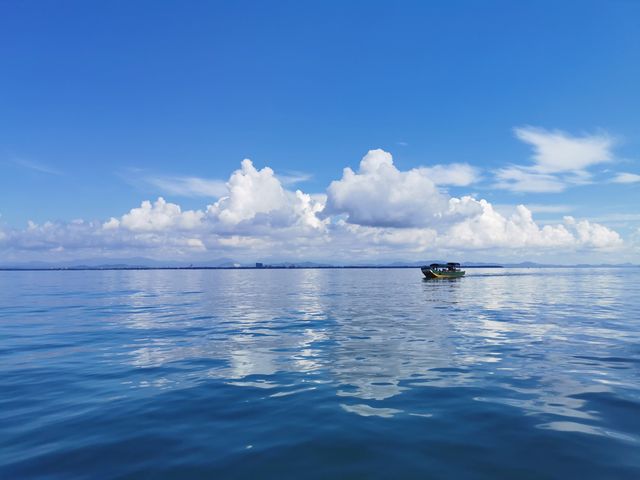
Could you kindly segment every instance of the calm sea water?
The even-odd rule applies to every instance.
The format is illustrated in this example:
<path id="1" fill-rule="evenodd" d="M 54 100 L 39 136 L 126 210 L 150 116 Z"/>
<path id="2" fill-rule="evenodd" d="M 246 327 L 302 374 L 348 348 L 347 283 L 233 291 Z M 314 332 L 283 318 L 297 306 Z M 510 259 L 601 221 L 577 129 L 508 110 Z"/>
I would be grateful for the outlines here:
<path id="1" fill-rule="evenodd" d="M 423 281 L 419 269 L 369 270 L 120 271 L 0 272 L 0 478 L 449 478 L 640 478 L 640 269 L 571 269 L 473 270 L 459 281 Z"/>

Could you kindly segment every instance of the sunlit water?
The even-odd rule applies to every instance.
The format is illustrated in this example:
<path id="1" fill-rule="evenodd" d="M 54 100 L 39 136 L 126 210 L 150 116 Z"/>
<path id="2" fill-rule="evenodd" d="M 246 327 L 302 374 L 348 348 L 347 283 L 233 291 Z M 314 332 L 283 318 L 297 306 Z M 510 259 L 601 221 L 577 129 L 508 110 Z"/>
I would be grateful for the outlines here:
<path id="1" fill-rule="evenodd" d="M 378 270 L 299 270 L 0 272 L 0 478 L 395 478 L 640 478 L 640 269 L 573 269 L 471 270 L 466 278 L 454 281 L 424 281 L 418 269 Z"/>

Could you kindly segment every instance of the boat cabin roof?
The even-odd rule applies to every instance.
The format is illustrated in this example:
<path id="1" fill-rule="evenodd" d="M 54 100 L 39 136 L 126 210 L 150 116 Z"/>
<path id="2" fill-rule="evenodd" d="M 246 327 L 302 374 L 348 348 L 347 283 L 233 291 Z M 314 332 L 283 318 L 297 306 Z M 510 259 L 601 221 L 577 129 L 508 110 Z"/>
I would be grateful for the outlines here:
<path id="1" fill-rule="evenodd" d="M 452 262 L 451 262 L 444 264 L 434 263 L 429 266 L 432 268 L 447 268 L 452 267 L 456 268 L 460 267 L 460 263 Z"/>

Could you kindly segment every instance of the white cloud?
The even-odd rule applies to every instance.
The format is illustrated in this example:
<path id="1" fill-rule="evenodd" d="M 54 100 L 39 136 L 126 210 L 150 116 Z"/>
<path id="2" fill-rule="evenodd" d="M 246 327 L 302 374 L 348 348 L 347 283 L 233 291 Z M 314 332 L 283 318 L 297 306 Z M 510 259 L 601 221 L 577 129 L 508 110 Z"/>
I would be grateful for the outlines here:
<path id="1" fill-rule="evenodd" d="M 594 165 L 613 161 L 615 157 L 612 150 L 616 143 L 614 138 L 604 133 L 592 135 L 574 136 L 561 131 L 549 131 L 544 129 L 532 127 L 521 127 L 514 130 L 516 137 L 533 148 L 532 165 L 512 165 L 495 171 L 497 180 L 495 187 L 516 192 L 530 192 L 534 193 L 549 192 L 560 192 L 572 185 L 582 185 L 591 183 L 591 173 L 587 170 Z"/>
<path id="2" fill-rule="evenodd" d="M 223 195 L 228 191 L 225 182 L 217 179 L 210 179 L 192 176 L 147 176 L 144 180 L 165 193 L 179 196 L 190 197 L 206 197 L 217 198 Z"/>
<path id="3" fill-rule="evenodd" d="M 436 255 L 440 252 L 485 250 L 526 252 L 545 251 L 575 252 L 584 249 L 602 250 L 622 247 L 622 239 L 615 231 L 596 223 L 566 217 L 563 223 L 542 226 L 534 221 L 531 210 L 520 204 L 506 215 L 486 201 L 467 196 L 453 197 L 440 190 L 430 176 L 434 172 L 428 168 L 416 168 L 406 171 L 398 170 L 388 152 L 372 149 L 361 161 L 357 172 L 345 167 L 342 178 L 331 183 L 326 195 L 287 190 L 271 168 L 256 169 L 250 160 L 242 161 L 241 168 L 233 172 L 225 186 L 226 192 L 220 199 L 200 210 L 183 210 L 178 204 L 167 202 L 161 197 L 154 202 L 145 201 L 125 214 L 100 222 L 74 221 L 66 223 L 29 223 L 26 229 L 4 229 L 0 235 L 1 252 L 19 256 L 25 251 L 49 253 L 54 258 L 90 253 L 94 255 L 131 254 L 164 259 L 225 256 L 248 261 L 276 257 L 289 260 L 306 259 L 329 261 L 355 262 L 372 258 L 382 259 Z"/>
<path id="4" fill-rule="evenodd" d="M 432 167 L 426 167 L 423 169 L 428 177 L 437 185 L 452 186 L 467 186 L 478 181 L 479 175 L 478 169 L 466 163 L 453 163 L 446 165 L 436 165 Z"/>
<path id="5" fill-rule="evenodd" d="M 630 239 L 631 246 L 635 251 L 635 252 L 640 254 L 640 227 L 639 227 L 635 229 L 635 231 L 631 234 Z"/>
<path id="6" fill-rule="evenodd" d="M 634 183 L 640 182 L 640 175 L 632 173 L 628 173 L 624 172 L 622 173 L 618 173 L 612 180 L 612 182 L 617 183 L 625 184 Z"/>
<path id="7" fill-rule="evenodd" d="M 614 157 L 611 150 L 615 143 L 614 139 L 606 134 L 587 135 L 579 137 L 572 136 L 562 131 L 549 131 L 544 129 L 531 127 L 521 127 L 515 129 L 516 137 L 532 146 L 534 150 L 533 158 L 536 171 L 543 173 L 552 173 L 581 171 L 593 165 L 612 161 Z"/>
<path id="8" fill-rule="evenodd" d="M 555 176 L 548 174 L 533 172 L 528 169 L 523 167 L 511 166 L 512 167 L 503 168 L 496 171 L 497 182 L 493 185 L 497 188 L 518 192 L 542 193 L 559 192 L 563 191 L 566 187 L 565 183 Z"/>
<path id="9" fill-rule="evenodd" d="M 622 240 L 617 232 L 598 224 L 593 224 L 585 220 L 577 222 L 571 217 L 565 217 L 565 224 L 539 226 L 533 219 L 531 211 L 523 205 L 519 205 L 511 216 L 506 217 L 497 212 L 490 203 L 484 200 L 479 200 L 483 214 L 466 219 L 452 226 L 439 240 L 443 244 L 461 247 L 482 249 L 499 247 L 510 249 L 533 248 L 579 248 L 583 247 L 602 248 L 614 248 L 622 245 Z"/>
<path id="10" fill-rule="evenodd" d="M 153 204 L 149 201 L 143 201 L 140 207 L 131 209 L 130 212 L 122 216 L 121 220 L 115 222 L 111 219 L 102 226 L 107 230 L 118 226 L 136 232 L 144 232 L 163 231 L 171 229 L 182 230 L 188 230 L 198 228 L 201 224 L 204 214 L 202 211 L 196 211 L 190 210 L 182 212 L 180 205 L 166 202 L 161 196 Z"/>
<path id="11" fill-rule="evenodd" d="M 10 161 L 19 166 L 35 171 L 52 175 L 62 175 L 63 173 L 59 170 L 43 163 L 31 160 L 20 158 L 15 158 Z"/>
<path id="12" fill-rule="evenodd" d="M 221 223 L 226 228 L 241 226 L 264 225 L 283 228 L 295 225 L 317 229 L 322 229 L 326 222 L 321 221 L 316 215 L 323 207 L 322 203 L 299 190 L 294 192 L 284 189 L 279 179 L 271 168 L 267 167 L 257 171 L 250 159 L 246 159 L 241 162 L 241 169 L 235 171 L 231 176 L 227 184 L 228 194 L 207 207 L 207 216 L 214 221 Z"/>
<path id="13" fill-rule="evenodd" d="M 555 204 L 528 204 L 524 205 L 533 213 L 564 213 L 569 212 L 575 210 L 575 207 L 571 205 Z"/>
<path id="14" fill-rule="evenodd" d="M 113 217 L 112 216 L 109 220 L 103 223 L 102 228 L 105 230 L 113 230 L 117 229 L 120 225 L 120 221 L 117 219 Z"/>
<path id="15" fill-rule="evenodd" d="M 350 251 L 349 255 L 361 256 L 365 258 L 371 255 L 372 251 L 378 253 L 386 253 L 390 255 L 399 250 L 406 252 L 423 252 L 434 246 L 438 234 L 436 230 L 428 228 L 418 228 L 412 227 L 404 228 L 382 227 L 373 227 L 347 223 L 344 219 L 339 219 L 332 227 L 332 241 L 338 251 Z"/>
<path id="16" fill-rule="evenodd" d="M 195 249 L 203 251 L 207 249 L 206 248 L 202 240 L 198 238 L 188 238 L 186 242 L 188 247 Z"/>
<path id="17" fill-rule="evenodd" d="M 520 205 L 510 217 L 506 217 L 497 212 L 489 202 L 480 199 L 479 203 L 482 209 L 482 213 L 452 226 L 446 233 L 444 241 L 451 245 L 470 248 L 493 248 L 497 247 L 520 248 L 528 246 L 539 247 L 552 246 L 559 247 L 572 245 L 574 239 L 562 224 L 554 227 L 545 226 L 541 228 L 533 221 L 531 213 L 526 207 Z"/>
<path id="18" fill-rule="evenodd" d="M 344 169 L 342 179 L 331 182 L 327 190 L 327 203 L 324 215 L 347 215 L 349 223 L 375 227 L 413 227 L 428 226 L 445 220 L 454 218 L 460 214 L 461 205 L 449 202 L 449 197 L 438 189 L 435 183 L 429 176 L 429 170 L 425 168 L 417 168 L 404 172 L 400 171 L 394 166 L 391 154 L 379 149 L 369 151 L 362 159 L 357 173 L 348 167 Z"/>
<path id="19" fill-rule="evenodd" d="M 632 223 L 640 222 L 640 213 L 607 213 L 609 214 L 600 215 L 596 217 L 590 217 L 591 222 L 592 221 L 613 224 L 613 223 L 621 225 L 629 225 L 630 221 Z"/>
<path id="20" fill-rule="evenodd" d="M 277 177 L 281 184 L 285 186 L 292 186 L 304 182 L 309 181 L 313 176 L 308 173 L 296 171 L 291 171 L 283 174 L 278 174 Z"/>
<path id="21" fill-rule="evenodd" d="M 577 241 L 581 246 L 597 248 L 608 248 L 620 246 L 623 242 L 618 233 L 602 225 L 584 220 L 577 221 L 572 216 L 566 216 L 564 219 L 566 225 L 574 231 Z"/>
<path id="22" fill-rule="evenodd" d="M 243 221 L 254 219 L 259 214 L 267 214 L 280 211 L 287 206 L 287 197 L 284 189 L 271 168 L 267 167 L 257 171 L 250 159 L 246 159 L 241 162 L 241 169 L 234 172 L 227 183 L 228 194 L 208 208 L 208 214 L 215 217 L 225 224 L 237 224 Z"/>

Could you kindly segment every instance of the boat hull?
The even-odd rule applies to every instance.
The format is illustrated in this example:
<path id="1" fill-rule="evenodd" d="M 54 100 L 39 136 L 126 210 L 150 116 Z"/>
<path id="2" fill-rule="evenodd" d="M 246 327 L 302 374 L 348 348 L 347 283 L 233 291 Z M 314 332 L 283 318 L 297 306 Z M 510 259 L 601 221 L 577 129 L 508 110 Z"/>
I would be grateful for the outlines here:
<path id="1" fill-rule="evenodd" d="M 466 272 L 460 270 L 454 271 L 450 271 L 436 272 L 428 268 L 421 268 L 422 272 L 426 278 L 431 279 L 453 279 L 460 278 L 464 276 Z"/>

